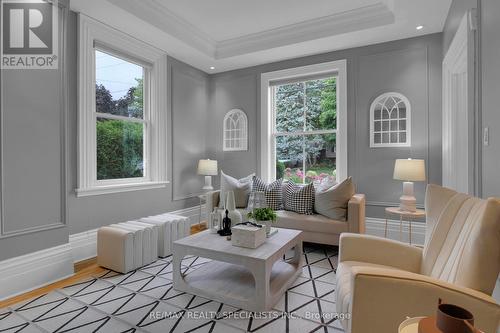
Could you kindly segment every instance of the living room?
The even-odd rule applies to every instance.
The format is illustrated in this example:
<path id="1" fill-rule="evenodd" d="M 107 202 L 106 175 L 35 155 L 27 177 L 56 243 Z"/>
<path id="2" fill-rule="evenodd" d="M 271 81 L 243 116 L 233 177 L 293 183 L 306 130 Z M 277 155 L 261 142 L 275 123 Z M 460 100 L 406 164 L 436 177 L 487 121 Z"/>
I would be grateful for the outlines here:
<path id="1" fill-rule="evenodd" d="M 500 213 L 499 147 L 496 79 L 500 76 L 499 2 L 492 0 L 395 1 L 391 0 L 238 1 L 122 0 L 2 0 L 0 184 L 0 331 L 13 332 L 411 332 L 500 332 Z M 436 320 L 445 316 L 451 328 Z"/>

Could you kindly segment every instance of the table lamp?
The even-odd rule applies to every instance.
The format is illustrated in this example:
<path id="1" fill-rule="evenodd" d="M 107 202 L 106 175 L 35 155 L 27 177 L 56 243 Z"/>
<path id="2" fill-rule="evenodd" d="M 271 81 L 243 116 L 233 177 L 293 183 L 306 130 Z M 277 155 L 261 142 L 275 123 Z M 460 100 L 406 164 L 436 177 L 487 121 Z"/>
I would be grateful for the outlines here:
<path id="1" fill-rule="evenodd" d="M 205 185 L 201 189 L 209 191 L 214 189 L 212 185 L 212 180 L 211 176 L 217 175 L 218 171 L 217 160 L 204 159 L 200 159 L 198 165 L 197 174 L 200 175 L 204 175 L 205 177 Z"/>
<path id="2" fill-rule="evenodd" d="M 404 181 L 403 182 L 403 194 L 400 198 L 400 209 L 403 211 L 416 212 L 416 199 L 414 195 L 414 181 L 426 181 L 425 170 L 425 161 L 422 159 L 410 159 L 396 159 L 394 169 L 393 179 Z"/>

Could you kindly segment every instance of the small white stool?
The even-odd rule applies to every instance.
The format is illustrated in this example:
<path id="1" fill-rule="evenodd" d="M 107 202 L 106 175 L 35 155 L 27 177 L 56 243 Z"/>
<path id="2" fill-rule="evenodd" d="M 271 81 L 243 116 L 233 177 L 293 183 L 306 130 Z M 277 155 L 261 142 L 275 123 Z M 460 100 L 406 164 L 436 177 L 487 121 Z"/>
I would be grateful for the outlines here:
<path id="1" fill-rule="evenodd" d="M 117 224 L 111 224 L 110 227 L 127 230 L 133 232 L 134 236 L 134 263 L 135 269 L 139 268 L 147 264 L 149 260 L 150 254 L 150 241 L 149 243 L 150 233 L 144 236 L 144 232 L 150 232 L 150 231 L 136 226 L 130 225 L 123 223 Z"/>
<path id="2" fill-rule="evenodd" d="M 121 228 L 117 228 L 106 226 L 98 229 L 97 236 L 97 264 L 117 272 L 126 273 L 135 269 L 136 269 L 134 261 L 134 238 L 135 232 Z"/>
<path id="3" fill-rule="evenodd" d="M 150 255 L 149 262 L 153 262 L 157 260 L 158 258 L 158 249 L 159 231 L 159 227 L 156 225 L 148 224 L 143 222 L 137 221 L 129 221 L 127 223 L 144 228 L 148 228 L 151 232 L 150 245 Z"/>
<path id="4" fill-rule="evenodd" d="M 183 216 L 166 213 L 163 214 L 141 218 L 139 222 L 158 226 L 158 255 L 161 257 L 165 257 L 172 254 L 172 243 L 176 240 L 190 235 L 190 225 L 189 218 Z"/>

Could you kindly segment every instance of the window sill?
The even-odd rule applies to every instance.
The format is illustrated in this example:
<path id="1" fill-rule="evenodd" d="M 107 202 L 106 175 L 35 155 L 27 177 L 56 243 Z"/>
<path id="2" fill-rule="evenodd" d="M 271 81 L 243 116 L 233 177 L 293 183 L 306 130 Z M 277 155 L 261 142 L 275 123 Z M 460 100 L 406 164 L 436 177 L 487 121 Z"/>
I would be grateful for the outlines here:
<path id="1" fill-rule="evenodd" d="M 109 185 L 97 186 L 86 188 L 79 188 L 75 190 L 77 197 L 81 197 L 97 195 L 109 194 L 134 191 L 163 188 L 170 182 L 166 181 L 161 182 L 149 182 L 133 183 L 123 184 Z"/>

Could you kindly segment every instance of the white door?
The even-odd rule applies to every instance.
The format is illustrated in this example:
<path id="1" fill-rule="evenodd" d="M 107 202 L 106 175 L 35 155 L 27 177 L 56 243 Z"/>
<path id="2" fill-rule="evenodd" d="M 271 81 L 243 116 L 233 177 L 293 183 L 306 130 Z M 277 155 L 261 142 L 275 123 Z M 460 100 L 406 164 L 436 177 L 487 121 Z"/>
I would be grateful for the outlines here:
<path id="1" fill-rule="evenodd" d="M 470 12 L 464 16 L 443 62 L 443 152 L 442 156 L 443 178 L 443 186 L 451 188 L 461 192 L 475 194 L 474 182 L 474 175 L 475 163 L 474 159 L 475 141 L 475 111 L 474 51 L 475 33 L 474 12 Z"/>

